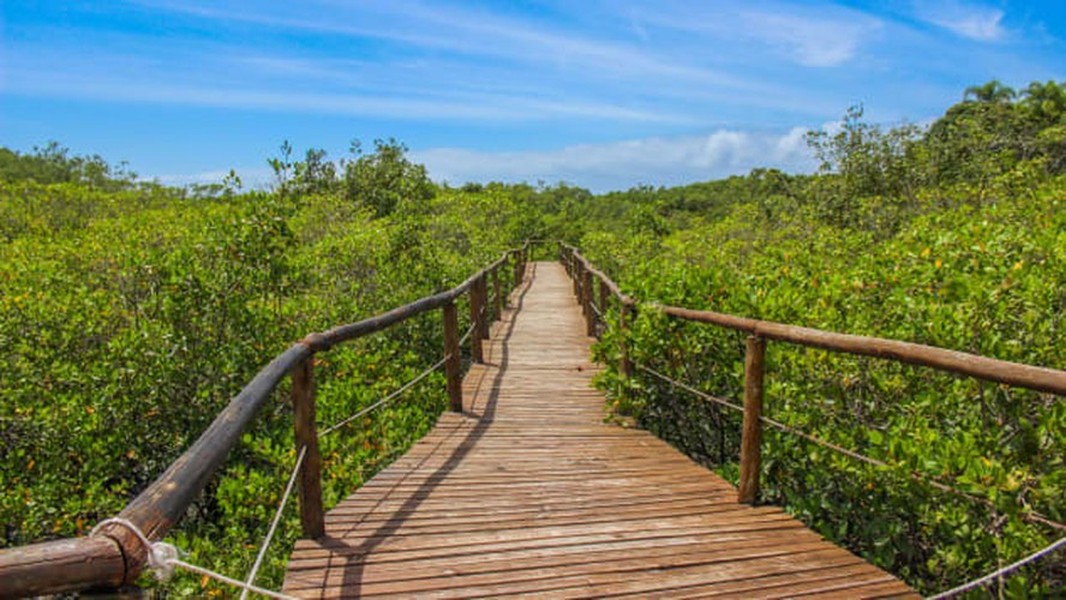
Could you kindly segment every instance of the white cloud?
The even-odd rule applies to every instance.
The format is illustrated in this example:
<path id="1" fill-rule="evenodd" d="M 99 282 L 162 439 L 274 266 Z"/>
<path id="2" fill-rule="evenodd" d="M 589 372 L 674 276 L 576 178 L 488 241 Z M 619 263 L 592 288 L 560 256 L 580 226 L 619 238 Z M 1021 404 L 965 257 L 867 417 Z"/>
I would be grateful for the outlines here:
<path id="1" fill-rule="evenodd" d="M 426 166 L 432 179 L 456 185 L 471 181 L 485 183 L 491 181 L 553 183 L 563 181 L 598 192 L 625 189 L 641 184 L 669 186 L 721 178 L 735 174 L 744 174 L 757 167 L 779 168 L 788 172 L 809 172 L 816 166 L 804 141 L 806 127 L 795 127 L 788 131 L 776 133 L 722 129 L 703 135 L 647 138 L 600 144 L 582 144 L 544 151 L 489 152 L 454 148 L 433 148 L 409 152 L 411 159 Z M 228 168 L 185 174 L 166 174 L 149 177 L 167 185 L 182 186 L 192 184 L 220 183 L 229 173 Z M 269 188 L 275 180 L 273 171 L 265 167 L 235 168 L 246 190 Z"/>
<path id="2" fill-rule="evenodd" d="M 696 7 L 690 4 L 659 6 L 643 15 L 650 23 L 678 31 L 698 34 L 708 43 L 755 42 L 794 63 L 812 67 L 832 67 L 846 63 L 856 56 L 862 43 L 874 37 L 883 26 L 881 21 L 865 13 L 836 7 L 823 7 L 815 11 L 801 7 L 781 5 L 753 10 L 746 3 L 726 3 Z"/>
<path id="3" fill-rule="evenodd" d="M 457 93 L 449 89 L 416 91 L 387 95 L 372 92 L 322 91 L 296 91 L 249 86 L 215 85 L 211 82 L 149 79 L 154 73 L 135 82 L 127 78 L 83 75 L 75 66 L 67 70 L 35 68 L 33 64 L 9 70 L 5 90 L 12 92 L 44 96 L 85 98 L 98 100 L 239 109 L 258 109 L 299 113 L 311 113 L 406 120 L 442 120 L 492 122 L 531 122 L 580 118 L 606 122 L 679 123 L 691 122 L 687 116 L 574 97 L 537 96 L 500 93 Z"/>
<path id="4" fill-rule="evenodd" d="M 183 186 L 197 184 L 219 184 L 229 175 L 230 169 L 214 170 L 184 174 L 164 174 L 142 178 L 150 181 L 154 180 L 164 185 L 175 186 Z M 256 167 L 254 168 L 239 168 L 233 169 L 241 181 L 243 190 L 260 189 L 267 189 L 275 183 L 275 173 L 268 167 Z"/>
<path id="5" fill-rule="evenodd" d="M 760 12 L 744 14 L 745 24 L 751 34 L 776 47 L 801 65 L 815 67 L 829 67 L 841 65 L 855 56 L 861 40 L 869 36 L 876 28 L 871 22 L 805 17 L 806 16 Z"/>
<path id="6" fill-rule="evenodd" d="M 966 4 L 959 2 L 930 2 L 926 0 L 918 0 L 912 3 L 914 14 L 918 19 L 953 32 L 957 35 L 979 41 L 995 41 L 1003 38 L 1007 34 L 1001 22 L 1005 13 L 1001 10 L 983 6 Z"/>
<path id="7" fill-rule="evenodd" d="M 149 4 L 150 8 L 191 15 L 206 19 L 242 22 L 256 25 L 345 36 L 355 39 L 376 39 L 419 49 L 522 63 L 532 67 L 561 73 L 574 72 L 585 78 L 600 79 L 620 77 L 626 80 L 646 80 L 650 77 L 734 87 L 745 90 L 752 83 L 735 75 L 697 66 L 630 44 L 568 31 L 556 26 L 547 26 L 500 16 L 496 13 L 444 4 L 413 1 L 377 3 L 369 7 L 342 1 L 321 0 L 329 6 L 330 19 L 315 16 L 327 11 L 297 11 L 297 17 L 261 10 L 249 11 L 205 7 L 192 2 Z"/>
<path id="8" fill-rule="evenodd" d="M 722 129 L 705 135 L 649 138 L 601 144 L 580 144 L 549 151 L 487 152 L 453 148 L 433 148 L 410 153 L 413 159 L 426 165 L 433 178 L 455 184 L 467 182 L 507 181 L 548 182 L 564 181 L 600 192 L 631 187 L 638 184 L 673 185 L 746 173 L 755 167 L 771 167 L 794 172 L 810 171 L 815 165 L 803 140 L 806 128 L 796 127 L 785 133 L 771 133 Z"/>

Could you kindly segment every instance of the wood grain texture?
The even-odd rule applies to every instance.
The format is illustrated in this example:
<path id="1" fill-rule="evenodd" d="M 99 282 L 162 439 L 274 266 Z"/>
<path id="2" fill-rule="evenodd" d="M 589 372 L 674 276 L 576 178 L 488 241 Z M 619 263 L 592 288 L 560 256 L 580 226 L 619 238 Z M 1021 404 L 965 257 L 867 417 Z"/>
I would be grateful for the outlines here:
<path id="1" fill-rule="evenodd" d="M 293 406 L 294 434 L 298 453 L 301 448 L 306 448 L 304 459 L 300 469 L 298 494 L 301 526 L 304 537 L 315 539 L 324 535 L 324 521 L 321 482 L 321 459 L 318 448 L 318 436 L 315 424 L 315 402 L 314 359 L 308 358 L 292 370 L 292 378 L 291 401 Z"/>
<path id="2" fill-rule="evenodd" d="M 742 431 L 740 455 L 740 475 L 738 495 L 738 502 L 750 504 L 756 502 L 759 486 L 761 454 L 762 424 L 760 420 L 762 414 L 766 341 L 756 336 L 748 336 L 746 343 L 745 370 L 745 378 Z"/>
<path id="3" fill-rule="evenodd" d="M 777 508 L 737 504 L 737 490 L 650 434 L 603 423 L 604 397 L 590 385 L 599 368 L 590 359 L 591 339 L 562 265 L 531 261 L 521 286 L 484 345 L 484 364 L 474 364 L 462 382 L 464 412 L 443 414 L 435 428 L 409 452 L 327 513 L 324 538 L 299 541 L 290 559 L 283 591 L 307 598 L 377 597 L 459 598 L 506 595 L 564 598 L 615 596 L 646 597 L 785 597 L 797 595 L 852 597 L 915 596 L 902 582 L 828 542 Z"/>

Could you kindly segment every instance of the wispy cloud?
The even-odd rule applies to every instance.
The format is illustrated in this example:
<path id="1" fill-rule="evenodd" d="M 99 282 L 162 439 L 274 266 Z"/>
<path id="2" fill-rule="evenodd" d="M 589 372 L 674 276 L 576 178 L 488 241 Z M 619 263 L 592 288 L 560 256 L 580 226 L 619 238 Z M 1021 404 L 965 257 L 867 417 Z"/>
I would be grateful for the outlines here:
<path id="1" fill-rule="evenodd" d="M 788 131 L 774 133 L 722 129 L 700 136 L 657 137 L 602 144 L 582 144 L 544 151 L 493 152 L 450 148 L 433 148 L 410 152 L 411 159 L 426 165 L 432 179 L 453 184 L 496 181 L 525 182 L 543 181 L 550 183 L 563 181 L 601 192 L 626 188 L 641 184 L 667 185 L 719 178 L 733 174 L 744 174 L 757 167 L 773 167 L 792 172 L 806 172 L 815 166 L 805 142 L 806 127 L 795 127 Z M 181 186 L 185 185 L 219 183 L 229 175 L 229 168 L 182 174 L 157 175 L 154 179 L 164 184 Z M 267 188 L 275 182 L 274 173 L 267 167 L 235 168 L 246 189 Z"/>
<path id="2" fill-rule="evenodd" d="M 213 170 L 184 174 L 164 174 L 146 178 L 150 180 L 154 180 L 164 185 L 177 186 L 204 184 L 220 184 L 229 176 L 230 169 L 223 170 Z M 275 173 L 267 167 L 255 167 L 253 168 L 237 168 L 233 169 L 241 181 L 242 189 L 246 190 L 259 189 L 266 189 L 275 184 Z"/>
<path id="3" fill-rule="evenodd" d="M 869 40 L 880 28 L 878 21 L 868 18 L 861 19 L 817 18 L 802 15 L 761 12 L 743 13 L 743 19 L 747 30 L 767 43 L 776 47 L 801 65 L 812 67 L 832 67 L 841 65 L 854 58 L 862 41 Z"/>
<path id="4" fill-rule="evenodd" d="M 749 87 L 751 82 L 735 75 L 691 64 L 619 41 L 599 39 L 586 33 L 578 33 L 501 16 L 495 13 L 441 3 L 398 1 L 374 5 L 372 11 L 360 5 L 322 0 L 329 10 L 307 12 L 330 15 L 329 19 L 227 8 L 215 8 L 189 3 L 144 4 L 152 8 L 214 20 L 241 22 L 278 28 L 383 40 L 408 46 L 523 63 L 561 72 L 578 71 L 584 77 L 600 79 L 622 76 L 627 80 L 651 77 L 676 79 L 742 88 Z"/>
<path id="5" fill-rule="evenodd" d="M 565 181 L 599 191 L 623 188 L 643 183 L 668 185 L 696 180 L 705 180 L 747 172 L 756 167 L 773 167 L 791 171 L 808 171 L 815 165 L 803 138 L 807 128 L 797 127 L 783 133 L 771 133 L 724 129 L 697 136 L 657 137 L 602 144 L 581 144 L 548 151 L 514 152 L 484 152 L 453 148 L 438 148 L 412 152 L 412 158 L 426 165 L 432 177 L 452 183 L 495 181 Z"/>
<path id="6" fill-rule="evenodd" d="M 754 9 L 748 4 L 739 2 L 725 2 L 698 6 L 667 3 L 641 13 L 642 19 L 657 26 L 698 35 L 705 43 L 730 44 L 755 44 L 754 50 L 758 51 L 760 45 L 797 64 L 812 67 L 834 67 L 844 64 L 855 57 L 863 43 L 874 39 L 883 25 L 880 20 L 868 14 L 834 6 L 821 6 L 815 10 L 797 6 L 776 5 Z"/>
<path id="7" fill-rule="evenodd" d="M 66 98 L 236 109 L 252 109 L 416 121 L 439 120 L 495 122 L 538 122 L 576 118 L 608 122 L 689 123 L 689 118 L 679 113 L 623 105 L 572 94 L 561 96 L 545 91 L 508 93 L 501 90 L 418 87 L 403 88 L 387 82 L 352 90 L 344 86 L 333 90 L 316 87 L 308 91 L 295 91 L 273 82 L 229 76 L 230 82 L 201 73 L 191 76 L 175 64 L 170 68 L 128 69 L 117 63 L 108 75 L 98 72 L 101 58 L 93 58 L 93 65 L 83 64 L 73 55 L 59 68 L 48 69 L 30 58 L 6 71 L 5 90 L 10 93 Z M 296 62 L 263 61 L 256 59 L 244 64 L 254 63 L 275 71 L 280 67 L 318 76 L 329 75 L 329 70 Z"/>
<path id="8" fill-rule="evenodd" d="M 967 4 L 955 1 L 943 2 L 931 2 L 927 0 L 917 0 L 912 3 L 914 15 L 920 20 L 948 30 L 960 36 L 979 41 L 996 41 L 1005 37 L 1006 31 L 1002 23 L 1004 12 L 998 9 L 974 4 Z"/>
<path id="9" fill-rule="evenodd" d="M 886 3 L 843 3 L 832 0 L 656 0 L 543 0 L 515 3 L 456 0 L 305 0 L 122 0 L 106 3 L 8 3 L 0 46 L 0 112 L 3 142 L 24 148 L 52 137 L 92 149 L 95 139 L 106 139 L 110 148 L 132 147 L 139 172 L 192 173 L 235 165 L 262 164 L 261 149 L 287 139 L 329 148 L 344 147 L 347 136 L 396 137 L 420 151 L 436 176 L 456 181 L 496 179 L 564 179 L 603 190 L 640 183 L 667 184 L 740 172 L 761 165 L 806 167 L 801 132 L 786 136 L 789 125 L 835 119 L 848 105 L 864 102 L 871 120 L 921 119 L 942 113 L 964 86 L 996 77 L 1013 80 L 1061 78 L 1061 44 L 1034 42 L 1031 23 L 1052 18 L 996 0 L 905 0 Z M 158 135 L 144 136 L 146 122 L 159 129 Z M 997 43 L 958 43 L 963 38 Z"/>

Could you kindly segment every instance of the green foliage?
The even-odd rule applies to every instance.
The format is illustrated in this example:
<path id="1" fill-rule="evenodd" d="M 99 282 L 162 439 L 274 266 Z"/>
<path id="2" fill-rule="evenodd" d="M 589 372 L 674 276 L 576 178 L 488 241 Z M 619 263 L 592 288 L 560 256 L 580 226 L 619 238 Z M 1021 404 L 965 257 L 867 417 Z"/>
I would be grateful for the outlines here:
<path id="1" fill-rule="evenodd" d="M 131 186 L 137 175 L 126 170 L 124 162 L 117 167 L 111 166 L 99 156 L 71 156 L 69 149 L 60 146 L 58 142 L 51 141 L 42 148 L 34 148 L 33 153 L 24 154 L 5 148 L 0 148 L 0 181 L 8 182 L 21 181 L 31 181 L 42 184 L 63 183 L 78 183 L 91 187 L 113 190 Z"/>
<path id="2" fill-rule="evenodd" d="M 377 217 L 387 216 L 403 204 L 407 212 L 417 212 L 434 194 L 434 186 L 428 177 L 424 166 L 413 163 L 406 157 L 407 147 L 393 139 L 386 140 L 374 140 L 374 153 L 364 154 L 358 141 L 352 143 L 352 151 L 356 158 L 344 165 L 343 185 L 344 197 L 350 201 L 371 209 Z"/>
<path id="3" fill-rule="evenodd" d="M 1064 369 L 1063 320 L 1066 308 L 1066 93 L 1058 82 L 1034 83 L 1019 94 L 994 82 L 973 89 L 927 130 L 906 126 L 885 129 L 863 122 L 861 108 L 849 111 L 839 129 L 809 136 L 823 169 L 810 177 L 759 168 L 748 175 L 668 189 L 644 186 L 599 196 L 565 184 L 435 186 L 396 140 L 376 141 L 374 151 L 336 164 L 314 148 L 297 161 L 288 142 L 270 162 L 279 179 L 276 191 L 242 193 L 239 178 L 182 190 L 138 182 L 97 158 L 72 157 L 55 143 L 28 156 L 0 148 L 0 444 L 0 518 L 4 546 L 75 535 L 122 508 L 194 440 L 224 405 L 268 360 L 305 334 L 360 319 L 449 287 L 526 238 L 574 242 L 636 298 L 840 331 L 914 341 L 1021 362 Z M 1066 522 L 1066 409 L 1061 399 L 876 360 L 769 344 L 766 410 L 774 419 L 895 466 L 878 470 L 784 433 L 766 432 L 762 481 L 764 500 L 783 505 L 823 534 L 928 591 L 940 590 L 996 568 L 1047 543 L 1056 533 L 1028 518 L 1036 512 Z M 195 562 L 238 577 L 248 570 L 295 456 L 285 383 L 171 538 Z M 327 426 L 370 404 L 439 359 L 442 345 L 440 315 L 432 314 L 317 356 L 318 419 Z M 740 417 L 644 374 L 625 380 L 611 370 L 601 378 L 615 407 L 735 482 Z M 324 495 L 331 506 L 399 455 L 430 427 L 446 403 L 441 375 L 435 374 L 395 403 L 323 439 Z M 734 401 L 742 395 L 744 339 L 734 332 L 670 320 L 643 308 L 632 321 L 626 339 L 631 359 Z M 1061 568 L 1024 569 L 1004 583 L 1008 596 L 1047 595 L 1062 585 Z M 260 581 L 276 587 L 299 526 L 291 505 Z M 200 578 L 181 574 L 166 589 L 190 597 L 230 593 Z M 595 352 L 607 365 L 617 365 L 620 331 L 609 326 Z M 983 498 L 992 508 L 940 491 L 910 477 L 913 472 Z"/>
<path id="4" fill-rule="evenodd" d="M 147 185 L 107 191 L 86 183 L 40 183 L 26 178 L 0 183 L 0 347 L 4 348 L 0 378 L 0 440 L 6 449 L 0 463 L 0 513 L 4 547 L 84 533 L 98 520 L 115 514 L 195 440 L 229 399 L 272 357 L 308 333 L 364 318 L 454 285 L 522 239 L 521 208 L 504 188 L 426 196 L 420 180 L 393 190 L 421 189 L 417 198 L 398 197 L 392 216 L 309 184 L 304 163 L 295 163 L 291 184 L 274 193 L 238 193 L 231 181 L 228 193 L 199 193 Z M 171 537 L 195 562 L 238 577 L 249 568 L 295 456 L 286 382 Z M 327 426 L 372 403 L 439 359 L 442 346 L 440 316 L 435 314 L 320 355 L 316 370 L 319 421 Z M 429 428 L 447 403 L 441 374 L 434 374 L 390 407 L 374 413 L 322 441 L 327 504 L 336 503 L 403 451 Z M 260 581 L 277 587 L 290 546 L 300 531 L 292 506 Z M 180 595 L 215 595 L 229 592 L 197 577 L 179 575 L 167 588 Z"/>
<path id="5" fill-rule="evenodd" d="M 581 244 L 586 255 L 613 273 L 628 292 L 640 299 L 838 331 L 919 342 L 1019 362 L 1064 369 L 1062 331 L 1066 308 L 1066 176 L 1049 176 L 1049 155 L 1036 151 L 1042 131 L 1030 123 L 1049 116 L 994 88 L 990 97 L 956 106 L 924 136 L 911 129 L 884 131 L 861 122 L 859 111 L 851 111 L 838 133 L 811 138 L 826 165 L 817 177 L 792 179 L 779 193 L 734 204 L 723 218 L 677 220 L 677 211 L 663 210 L 662 194 L 652 194 L 645 206 L 659 206 L 657 217 L 676 226 L 667 231 L 643 226 L 624 236 L 607 231 L 587 233 Z M 1039 513 L 1061 523 L 1066 517 L 1066 414 L 1061 398 L 939 374 L 932 370 L 769 342 L 766 409 L 771 417 L 820 438 L 895 466 L 876 469 L 786 433 L 767 430 L 761 486 L 764 501 L 782 505 L 823 534 L 902 577 L 922 591 L 938 591 L 977 577 L 1049 543 L 1058 532 L 1029 518 Z M 615 407 L 728 478 L 736 479 L 740 417 L 642 372 L 627 382 L 611 371 L 601 381 L 613 394 Z M 651 310 L 641 310 L 626 339 L 631 359 L 735 403 L 742 397 L 744 339 L 733 331 L 665 319 Z M 1006 581 L 1013 595 L 1047 595 L 1062 586 L 1061 570 L 1035 566 Z M 610 327 L 598 349 L 601 359 L 615 365 L 619 332 Z M 911 477 L 915 473 L 986 500 L 992 507 L 939 490 Z M 968 157 L 954 162 L 950 174 L 932 157 L 950 150 Z M 1018 120 L 1005 138 L 1003 116 Z M 744 184 L 751 187 L 766 175 L 753 173 Z"/>

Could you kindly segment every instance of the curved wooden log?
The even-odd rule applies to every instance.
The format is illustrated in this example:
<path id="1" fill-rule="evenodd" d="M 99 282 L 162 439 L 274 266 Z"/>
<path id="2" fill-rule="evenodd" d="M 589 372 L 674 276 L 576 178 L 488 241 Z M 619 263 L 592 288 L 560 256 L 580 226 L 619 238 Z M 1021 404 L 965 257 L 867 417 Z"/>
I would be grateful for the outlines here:
<path id="1" fill-rule="evenodd" d="M 658 310 L 672 317 L 712 324 L 745 332 L 760 337 L 800 345 L 924 366 L 944 371 L 1048 393 L 1066 396 L 1066 371 L 1006 361 L 917 343 L 825 331 L 816 329 L 753 319 L 709 311 L 695 310 L 671 306 L 655 306 Z"/>

